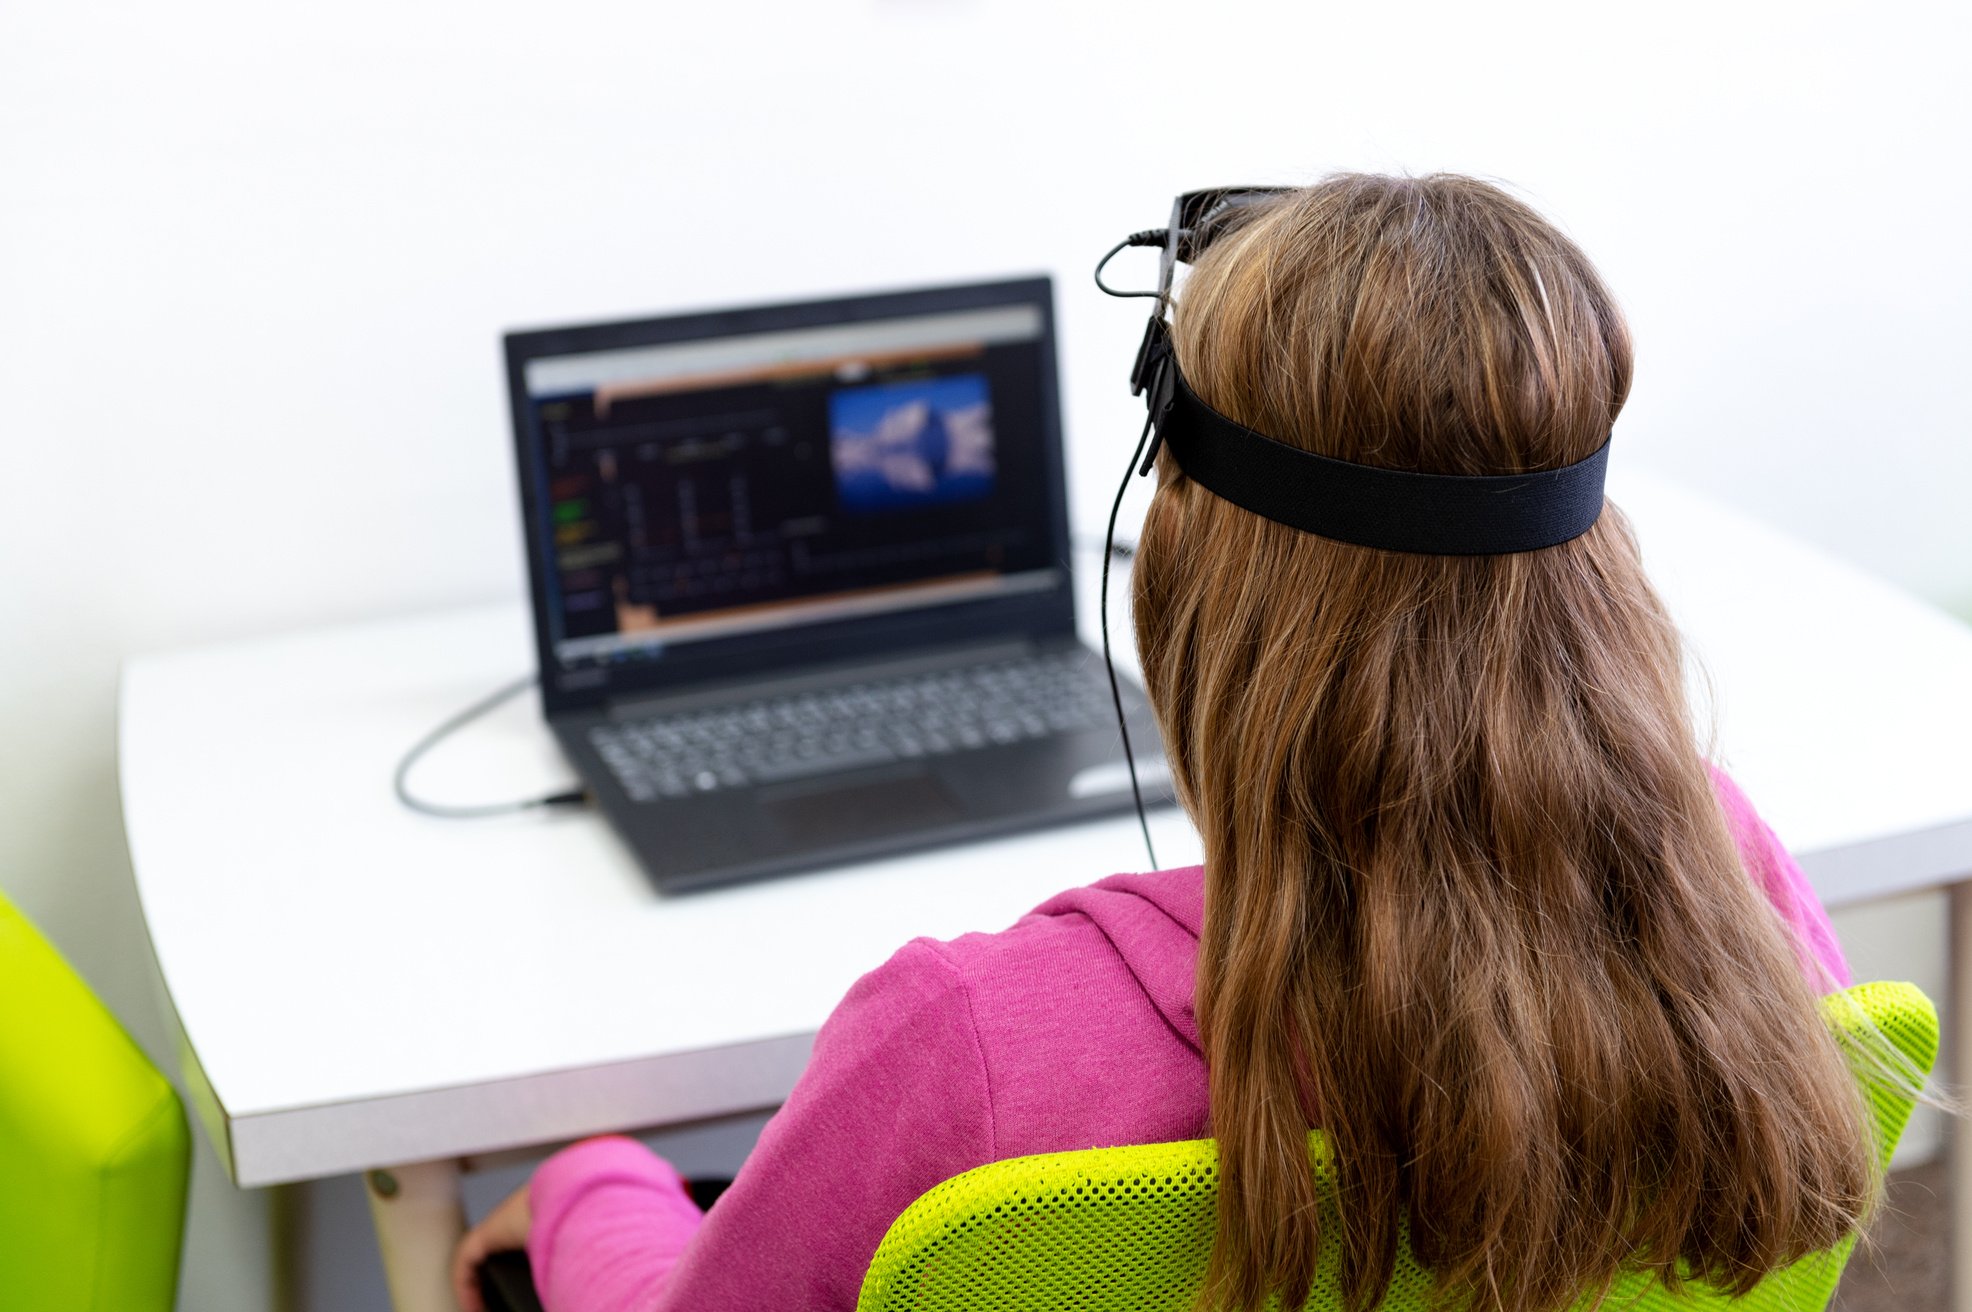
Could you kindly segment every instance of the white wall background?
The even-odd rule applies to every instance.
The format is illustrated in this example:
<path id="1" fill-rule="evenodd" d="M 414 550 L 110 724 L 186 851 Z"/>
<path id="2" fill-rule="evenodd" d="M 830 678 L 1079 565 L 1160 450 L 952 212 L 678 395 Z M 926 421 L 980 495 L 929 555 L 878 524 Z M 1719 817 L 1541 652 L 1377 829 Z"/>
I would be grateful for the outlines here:
<path id="1" fill-rule="evenodd" d="M 1640 346 L 1638 382 L 1616 457 L 1665 470 L 1949 606 L 1972 604 L 1972 455 L 1963 385 L 1972 343 L 1965 7 L 1937 2 L 1600 5 L 1432 0 L 1410 5 L 928 0 L 749 0 L 721 5 L 344 0 L 335 6 L 10 0 L 0 7 L 0 885 L 34 914 L 153 1048 L 161 1041 L 122 844 L 113 776 L 114 678 L 128 652 L 519 593 L 522 573 L 495 337 L 512 326 L 1042 269 L 1059 275 L 1065 395 L 1080 528 L 1090 532 L 1141 414 L 1121 386 L 1142 311 L 1098 296 L 1085 281 L 1092 258 L 1126 231 L 1161 223 L 1173 192 L 1214 182 L 1304 180 L 1336 167 L 1470 171 L 1509 180 L 1577 236 L 1627 302 Z M 269 1305 L 263 1201 L 235 1196 L 201 1159 L 184 1305 L 202 1312 Z M 1908 914 L 1856 946 L 1902 965 L 1919 920 Z"/>

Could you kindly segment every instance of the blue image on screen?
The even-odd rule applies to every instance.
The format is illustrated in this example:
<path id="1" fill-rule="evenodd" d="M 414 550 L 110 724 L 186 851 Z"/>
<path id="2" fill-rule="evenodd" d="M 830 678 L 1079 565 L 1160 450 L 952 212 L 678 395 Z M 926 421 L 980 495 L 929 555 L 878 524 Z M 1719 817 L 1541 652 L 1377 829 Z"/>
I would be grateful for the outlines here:
<path id="1" fill-rule="evenodd" d="M 849 511 L 870 512 L 916 508 L 979 499 L 992 493 L 997 472 L 989 391 L 984 375 L 968 374 L 839 390 L 830 397 L 831 457 L 840 503 Z"/>

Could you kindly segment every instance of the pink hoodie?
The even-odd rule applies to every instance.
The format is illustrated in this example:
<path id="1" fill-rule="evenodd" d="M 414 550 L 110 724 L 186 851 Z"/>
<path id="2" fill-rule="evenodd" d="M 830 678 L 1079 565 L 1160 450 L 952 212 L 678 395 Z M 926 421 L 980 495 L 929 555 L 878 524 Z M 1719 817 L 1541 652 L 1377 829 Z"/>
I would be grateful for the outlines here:
<path id="1" fill-rule="evenodd" d="M 549 1158 L 532 1179 L 529 1251 L 537 1286 L 548 1312 L 657 1312 L 661 1309 L 853 1309 L 870 1256 L 893 1220 L 930 1186 L 988 1161 L 1036 1153 L 1200 1137 L 1206 1126 L 1206 1077 L 1193 1011 L 1193 972 L 1203 906 L 1202 871 L 1190 868 L 1112 877 L 1056 896 L 1003 932 L 911 942 L 857 983 L 820 1031 L 808 1067 L 730 1189 L 707 1215 L 692 1205 L 675 1170 L 632 1140 L 608 1137 L 580 1143 Z M 1749 870 L 1797 941 L 1809 976 L 1822 989 L 1847 985 L 1849 973 L 1824 912 L 1798 868 L 1730 779 L 1715 771 L 1718 794 Z"/>

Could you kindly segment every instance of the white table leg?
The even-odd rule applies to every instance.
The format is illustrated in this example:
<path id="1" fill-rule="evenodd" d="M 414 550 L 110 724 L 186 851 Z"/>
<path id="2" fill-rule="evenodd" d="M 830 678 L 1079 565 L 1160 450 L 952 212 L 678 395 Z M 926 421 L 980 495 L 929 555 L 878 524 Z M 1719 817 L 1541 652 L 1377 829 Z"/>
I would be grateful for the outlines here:
<path id="1" fill-rule="evenodd" d="M 458 1312 L 450 1287 L 449 1269 L 453 1250 L 466 1229 L 458 1165 L 450 1160 L 414 1164 L 367 1172 L 365 1183 L 394 1312 Z"/>
<path id="2" fill-rule="evenodd" d="M 1972 879 L 1950 887 L 1950 988 L 1945 1013 L 1951 1062 L 1950 1075 L 1958 1093 L 1972 1086 Z M 1972 1117 L 1949 1117 L 1947 1198 L 1950 1211 L 1947 1229 L 1950 1266 L 1950 1312 L 1972 1312 Z"/>

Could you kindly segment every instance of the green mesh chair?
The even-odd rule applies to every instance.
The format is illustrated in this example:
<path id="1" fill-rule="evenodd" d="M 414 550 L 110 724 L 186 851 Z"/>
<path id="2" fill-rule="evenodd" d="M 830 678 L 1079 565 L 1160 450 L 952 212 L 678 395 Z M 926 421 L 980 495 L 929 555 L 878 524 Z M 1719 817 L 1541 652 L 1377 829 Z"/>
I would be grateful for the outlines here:
<path id="1" fill-rule="evenodd" d="M 1210 1139 L 1033 1156 L 988 1164 L 929 1189 L 895 1222 L 877 1249 L 858 1301 L 858 1312 L 1186 1312 L 1200 1287 L 1210 1249 L 1216 1200 L 1216 1151 Z M 1675 1298 L 1645 1274 L 1619 1283 L 1605 1307 L 1642 1311 L 1733 1308 L 1737 1312 L 1810 1312 L 1827 1306 L 1854 1239 L 1774 1274 L 1741 1300 L 1694 1286 Z M 1872 983 L 1824 999 L 1824 1012 L 1847 1051 L 1868 1051 L 1866 1037 L 1879 1032 L 1910 1062 L 1909 1076 L 1930 1072 L 1939 1039 L 1936 1012 L 1921 992 L 1907 983 Z M 1909 1092 L 1859 1064 L 1859 1076 L 1873 1114 L 1881 1159 L 1886 1166 L 1913 1107 Z M 1432 1306 L 1433 1280 L 1405 1248 L 1383 1312 L 1422 1312 Z M 1340 1310 L 1335 1251 L 1329 1248 L 1307 1307 L 1311 1312 Z M 1324 1155 L 1318 1131 L 1310 1142 L 1319 1178 Z"/>
<path id="2" fill-rule="evenodd" d="M 0 897 L 0 1306 L 47 1312 L 169 1312 L 175 1299 L 187 1185 L 189 1135 L 181 1104 L 172 1088 L 58 953 L 4 897 Z"/>

